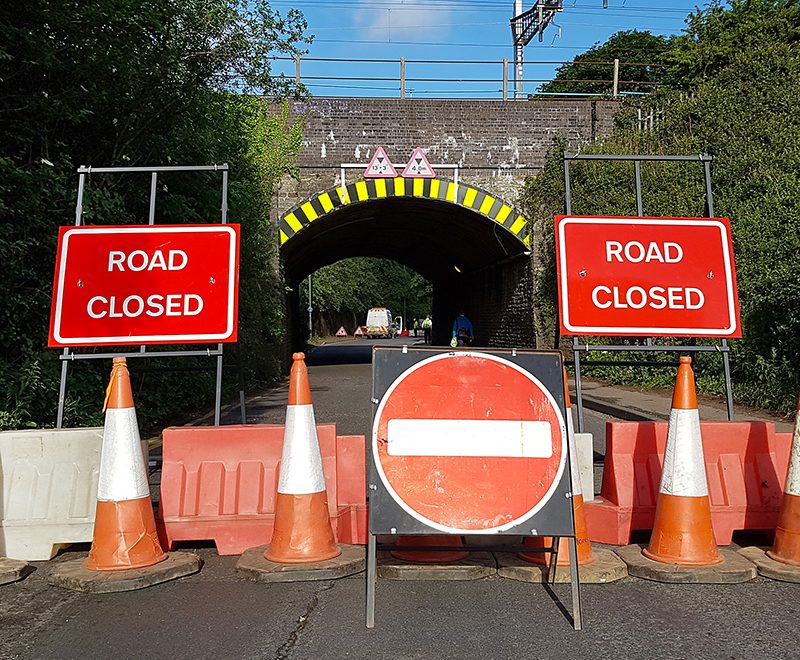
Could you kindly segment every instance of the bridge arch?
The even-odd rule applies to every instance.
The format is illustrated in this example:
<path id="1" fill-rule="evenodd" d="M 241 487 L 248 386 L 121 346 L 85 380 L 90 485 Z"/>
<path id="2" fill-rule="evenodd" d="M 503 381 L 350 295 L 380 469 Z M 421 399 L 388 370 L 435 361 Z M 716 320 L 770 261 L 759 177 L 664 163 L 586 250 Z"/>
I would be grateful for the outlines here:
<path id="1" fill-rule="evenodd" d="M 534 337 L 531 313 L 530 223 L 513 206 L 485 190 L 466 183 L 437 178 L 397 178 L 369 179 L 327 189 L 299 203 L 282 215 L 279 222 L 279 235 L 285 276 L 292 289 L 305 277 L 322 267 L 346 258 L 361 256 L 388 258 L 407 266 L 427 278 L 433 286 L 434 342 L 447 343 L 449 326 L 460 307 L 472 318 L 476 328 L 476 343 L 489 346 L 532 346 Z M 300 325 L 292 317 L 298 306 L 289 300 L 290 327 Z"/>

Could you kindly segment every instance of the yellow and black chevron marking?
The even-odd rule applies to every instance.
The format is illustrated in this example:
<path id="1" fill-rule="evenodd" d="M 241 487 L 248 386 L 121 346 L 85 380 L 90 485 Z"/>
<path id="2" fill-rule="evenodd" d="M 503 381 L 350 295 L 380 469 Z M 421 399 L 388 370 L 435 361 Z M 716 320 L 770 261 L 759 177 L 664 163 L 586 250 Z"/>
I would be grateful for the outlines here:
<path id="1" fill-rule="evenodd" d="M 317 219 L 341 207 L 353 204 L 390 197 L 419 197 L 457 204 L 475 211 L 494 221 L 509 231 L 528 247 L 530 243 L 529 222 L 510 206 L 481 189 L 465 184 L 437 178 L 398 178 L 389 179 L 368 179 L 348 184 L 342 193 L 341 187 L 332 188 L 303 202 L 284 215 L 279 224 L 281 246 Z"/>

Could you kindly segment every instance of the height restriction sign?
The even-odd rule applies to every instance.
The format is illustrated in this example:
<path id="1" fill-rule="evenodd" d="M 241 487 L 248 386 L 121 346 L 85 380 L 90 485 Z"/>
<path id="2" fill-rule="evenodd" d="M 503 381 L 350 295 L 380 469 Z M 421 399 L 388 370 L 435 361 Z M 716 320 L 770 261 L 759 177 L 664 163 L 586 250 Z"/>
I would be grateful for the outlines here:
<path id="1" fill-rule="evenodd" d="M 624 335 L 718 337 L 742 337 L 735 270 L 729 222 L 726 218 L 683 218 L 558 216 L 556 220 L 556 244 L 558 263 L 559 306 L 562 334 L 611 336 Z"/>
<path id="2" fill-rule="evenodd" d="M 370 461 L 370 533 L 375 534 L 417 534 L 426 533 L 546 535 L 573 536 L 566 429 L 564 420 L 563 373 L 560 353 L 523 351 L 444 351 L 433 349 L 375 347 L 373 359 L 374 414 Z"/>

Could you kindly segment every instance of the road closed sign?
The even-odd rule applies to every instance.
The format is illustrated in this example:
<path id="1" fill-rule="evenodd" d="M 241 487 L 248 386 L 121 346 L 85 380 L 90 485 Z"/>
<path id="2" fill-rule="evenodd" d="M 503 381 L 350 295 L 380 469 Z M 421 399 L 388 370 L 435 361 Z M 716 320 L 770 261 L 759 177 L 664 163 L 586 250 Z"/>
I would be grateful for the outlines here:
<path id="1" fill-rule="evenodd" d="M 425 349 L 375 347 L 372 373 L 376 398 L 370 461 L 370 530 L 374 533 L 520 534 L 571 534 L 572 521 L 566 494 L 570 489 L 560 353 L 509 351 L 440 351 Z"/>
<path id="2" fill-rule="evenodd" d="M 734 261 L 728 218 L 658 218 L 559 216 L 556 220 L 556 240 L 561 331 L 567 335 L 644 335 L 651 336 L 742 337 Z"/>
<path id="3" fill-rule="evenodd" d="M 59 235 L 49 336 L 49 346 L 116 345 L 236 341 L 237 331 L 239 225 L 181 225 L 61 227 Z"/>

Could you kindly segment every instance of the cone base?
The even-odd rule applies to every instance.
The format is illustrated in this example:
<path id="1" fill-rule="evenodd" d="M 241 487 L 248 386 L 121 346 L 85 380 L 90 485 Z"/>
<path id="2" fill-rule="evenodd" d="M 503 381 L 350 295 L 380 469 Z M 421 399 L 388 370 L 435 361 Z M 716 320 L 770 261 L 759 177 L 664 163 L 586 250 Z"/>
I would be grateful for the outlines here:
<path id="1" fill-rule="evenodd" d="M 391 556 L 399 560 L 417 563 L 434 564 L 456 562 L 464 559 L 469 556 L 468 552 L 461 550 L 448 551 L 444 550 L 404 550 L 400 549 L 390 551 Z M 431 535 L 422 535 L 420 536 L 400 536 L 396 543 L 396 547 L 401 548 L 405 545 L 414 546 L 429 546 L 433 547 L 444 546 L 463 547 L 460 537 Z"/>
<path id="2" fill-rule="evenodd" d="M 293 495 L 279 492 L 276 499 L 275 525 L 271 542 L 263 558 L 278 563 L 307 563 L 323 561 L 339 556 L 341 551 L 336 542 L 330 521 L 326 490 L 311 494 Z"/>
<path id="3" fill-rule="evenodd" d="M 642 552 L 646 558 L 662 563 L 689 566 L 703 566 L 721 563 L 723 559 L 718 550 L 712 527 L 709 500 L 707 496 L 697 497 L 676 496 L 659 493 L 654 524 L 650 542 Z"/>
<path id="4" fill-rule="evenodd" d="M 168 556 L 161 548 L 156 531 L 154 515 L 150 496 L 142 498 L 117 502 L 101 501 L 97 502 L 94 532 L 90 553 L 84 564 L 85 568 L 94 571 L 119 571 L 147 567 L 165 561 Z"/>
<path id="5" fill-rule="evenodd" d="M 774 543 L 771 549 L 766 552 L 769 557 L 776 561 L 794 566 L 800 566 L 800 496 L 785 493 L 783 500 L 780 517 L 776 526 Z"/>
<path id="6" fill-rule="evenodd" d="M 573 496 L 573 504 L 578 565 L 587 565 L 593 561 L 591 544 L 587 532 L 583 494 Z M 568 537 L 559 537 L 557 566 L 570 566 L 570 561 Z M 549 565 L 550 559 L 550 553 L 536 552 L 538 553 L 519 553 L 519 557 L 527 562 L 539 565 Z M 552 537 L 531 537 L 524 540 L 524 545 L 534 548 L 546 548 L 552 546 Z"/>

